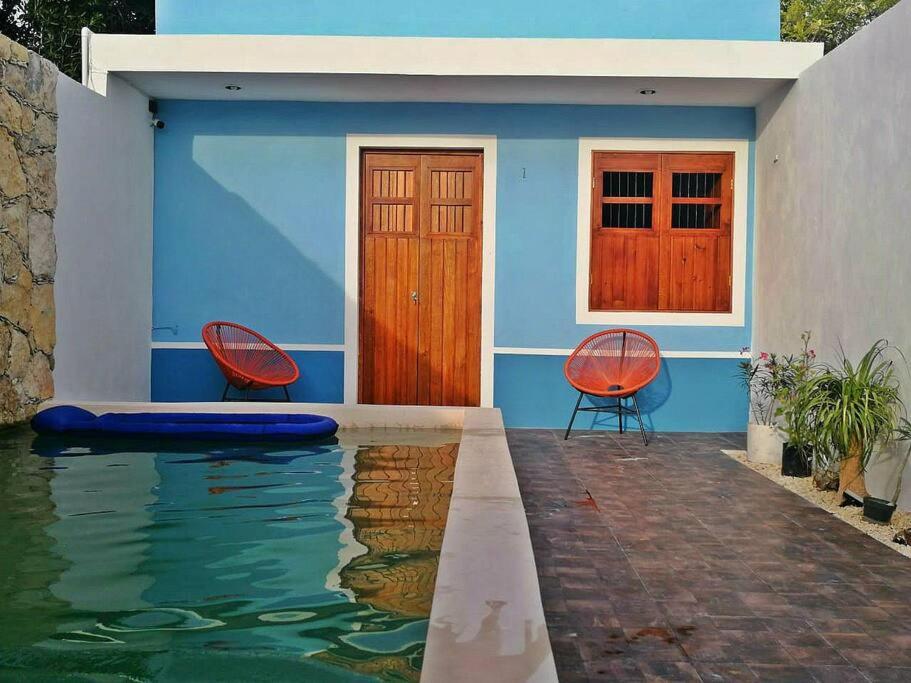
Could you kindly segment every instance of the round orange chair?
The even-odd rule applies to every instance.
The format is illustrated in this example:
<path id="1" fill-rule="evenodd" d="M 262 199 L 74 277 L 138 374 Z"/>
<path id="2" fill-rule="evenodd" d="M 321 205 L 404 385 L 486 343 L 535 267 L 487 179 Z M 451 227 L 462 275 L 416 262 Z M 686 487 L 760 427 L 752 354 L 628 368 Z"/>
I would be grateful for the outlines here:
<path id="1" fill-rule="evenodd" d="M 636 394 L 656 378 L 660 370 L 660 351 L 654 339 L 644 333 L 629 329 L 615 329 L 597 333 L 584 340 L 567 359 L 564 368 L 564 373 L 569 383 L 580 392 L 564 438 L 568 440 L 577 412 L 608 412 L 617 414 L 620 434 L 624 432 L 624 416 L 631 415 L 636 417 L 643 440 L 647 446 L 648 442 L 637 400 Z M 601 398 L 617 398 L 617 405 L 580 407 L 582 400 L 586 395 Z M 632 399 L 633 409 L 623 403 L 626 399 Z"/>
<path id="2" fill-rule="evenodd" d="M 261 390 L 282 387 L 286 400 L 291 401 L 287 387 L 298 379 L 300 375 L 298 367 L 292 358 L 277 346 L 260 334 L 239 324 L 215 320 L 205 325 L 202 330 L 202 338 L 227 381 L 221 401 L 228 400 L 228 390 L 232 386 L 246 394 L 252 390 Z"/>

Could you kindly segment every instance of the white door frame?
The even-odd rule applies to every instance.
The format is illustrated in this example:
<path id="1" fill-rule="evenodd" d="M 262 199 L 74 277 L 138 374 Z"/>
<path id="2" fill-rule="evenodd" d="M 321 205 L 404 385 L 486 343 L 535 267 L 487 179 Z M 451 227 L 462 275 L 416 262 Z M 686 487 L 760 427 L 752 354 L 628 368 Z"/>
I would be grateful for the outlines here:
<path id="1" fill-rule="evenodd" d="M 483 150 L 482 260 L 480 406 L 493 408 L 495 239 L 497 146 L 497 136 L 437 135 L 384 135 L 348 134 L 346 148 L 345 285 L 344 404 L 358 403 L 360 300 L 359 302 L 360 254 L 360 159 L 362 148 L 475 149 Z"/>

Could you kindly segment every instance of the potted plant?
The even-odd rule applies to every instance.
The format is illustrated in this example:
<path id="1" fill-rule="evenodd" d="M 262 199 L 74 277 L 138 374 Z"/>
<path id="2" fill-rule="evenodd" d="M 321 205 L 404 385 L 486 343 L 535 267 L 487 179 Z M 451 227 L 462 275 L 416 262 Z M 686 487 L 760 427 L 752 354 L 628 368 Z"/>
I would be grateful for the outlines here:
<path id="1" fill-rule="evenodd" d="M 863 503 L 863 515 L 869 520 L 886 524 L 890 522 L 893 514 L 897 507 L 897 503 L 902 491 L 903 474 L 911 457 L 911 444 L 898 464 L 896 484 L 891 500 L 887 500 L 872 496 L 865 496 Z M 911 423 L 907 418 L 903 418 L 896 432 L 897 441 L 911 441 Z"/>
<path id="2" fill-rule="evenodd" d="M 884 340 L 879 340 L 867 351 L 856 365 L 850 362 L 842 352 L 838 365 L 827 367 L 809 382 L 811 409 L 815 416 L 815 447 L 821 462 L 836 462 L 839 467 L 839 495 L 861 502 L 868 496 L 864 480 L 864 473 L 876 448 L 890 439 L 896 429 L 901 401 L 892 361 L 887 358 L 887 351 L 892 347 Z"/>
<path id="3" fill-rule="evenodd" d="M 739 364 L 739 376 L 748 393 L 749 409 L 749 418 L 747 436 L 747 454 L 750 461 L 759 463 L 780 464 L 782 455 L 782 442 L 778 428 L 774 423 L 777 390 L 775 369 L 777 365 L 777 358 L 775 354 L 761 353 L 756 360 L 750 359 Z"/>
<path id="4" fill-rule="evenodd" d="M 799 354 L 786 356 L 777 358 L 773 371 L 778 407 L 776 414 L 781 418 L 783 430 L 787 438 L 782 448 L 781 471 L 782 475 L 796 477 L 809 477 L 812 471 L 814 427 L 813 393 L 811 389 L 811 381 L 816 376 L 815 353 L 810 347 L 811 333 L 806 330 L 801 336 L 803 347 Z"/>

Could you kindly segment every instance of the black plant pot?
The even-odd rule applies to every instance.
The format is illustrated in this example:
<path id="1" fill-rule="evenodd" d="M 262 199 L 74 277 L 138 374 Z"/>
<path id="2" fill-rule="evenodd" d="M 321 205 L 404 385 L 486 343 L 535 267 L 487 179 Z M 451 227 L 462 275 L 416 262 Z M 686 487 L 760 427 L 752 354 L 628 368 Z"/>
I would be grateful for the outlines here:
<path id="1" fill-rule="evenodd" d="M 897 506 L 890 501 L 871 496 L 866 496 L 863 502 L 863 516 L 869 520 L 886 524 L 889 523 Z"/>
<path id="2" fill-rule="evenodd" d="M 810 453 L 806 447 L 796 446 L 789 443 L 783 443 L 781 473 L 784 476 L 797 477 L 809 477 L 812 472 Z"/>

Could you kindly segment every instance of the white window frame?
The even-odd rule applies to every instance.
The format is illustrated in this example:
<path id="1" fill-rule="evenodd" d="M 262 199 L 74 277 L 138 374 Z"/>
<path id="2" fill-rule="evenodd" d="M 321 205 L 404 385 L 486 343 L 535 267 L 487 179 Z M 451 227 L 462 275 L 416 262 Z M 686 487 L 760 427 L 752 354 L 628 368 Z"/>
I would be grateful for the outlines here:
<path id="1" fill-rule="evenodd" d="M 581 324 L 647 326 L 703 326 L 740 327 L 745 324 L 747 253 L 747 231 L 749 192 L 749 140 L 735 139 L 579 138 L 579 149 L 576 282 L 576 323 Z M 715 313 L 656 311 L 592 311 L 589 307 L 589 289 L 590 275 L 592 176 L 593 153 L 612 151 L 717 153 L 722 152 L 734 153 L 734 188 L 732 234 L 732 311 L 723 313 Z"/>

